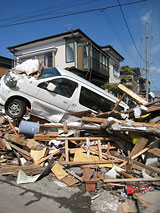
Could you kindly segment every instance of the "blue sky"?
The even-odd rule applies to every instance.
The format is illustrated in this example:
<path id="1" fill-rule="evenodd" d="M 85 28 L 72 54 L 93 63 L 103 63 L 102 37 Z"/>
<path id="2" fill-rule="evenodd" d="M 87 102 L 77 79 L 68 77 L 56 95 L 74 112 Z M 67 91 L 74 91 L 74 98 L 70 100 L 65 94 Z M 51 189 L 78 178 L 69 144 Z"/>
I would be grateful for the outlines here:
<path id="1" fill-rule="evenodd" d="M 7 47 L 12 46 L 33 40 L 65 32 L 69 30 L 79 28 L 98 44 L 101 45 L 112 45 L 125 59 L 121 65 L 128 65 L 132 67 L 140 67 L 143 77 L 145 77 L 146 59 L 145 50 L 146 52 L 146 22 L 148 22 L 148 30 L 149 36 L 148 40 L 149 46 L 149 79 L 151 83 L 151 90 L 160 90 L 160 0 L 150 0 L 138 2 L 141 0 L 53 0 L 13 0 L 0 0 L 1 9 L 0 18 L 0 54 L 1 56 L 13 58 L 13 55 L 8 51 Z M 103 9 L 92 12 L 85 13 L 69 16 L 63 16 L 64 15 L 82 11 L 88 11 L 100 8 L 108 8 L 109 9 Z M 35 20 L 44 19 L 57 16 L 62 16 L 58 18 L 53 18 L 41 21 L 31 22 Z M 124 5 L 119 7 L 119 3 Z"/>

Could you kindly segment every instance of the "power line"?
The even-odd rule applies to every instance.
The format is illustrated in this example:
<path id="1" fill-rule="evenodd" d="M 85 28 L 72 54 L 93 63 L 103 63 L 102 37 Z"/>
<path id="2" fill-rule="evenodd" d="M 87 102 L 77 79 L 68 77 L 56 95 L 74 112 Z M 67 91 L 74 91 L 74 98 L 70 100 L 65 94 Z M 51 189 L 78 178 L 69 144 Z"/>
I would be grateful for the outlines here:
<path id="1" fill-rule="evenodd" d="M 138 1 L 126 3 L 115 5 L 105 7 L 101 8 L 92 9 L 88 10 L 84 10 L 75 12 L 71 12 L 66 14 L 55 16 L 54 16 L 43 18 L 32 20 L 25 21 L 21 22 L 13 23 L 4 25 L 0 25 L 0 28 L 3 28 L 13 26 L 25 24 L 30 23 L 43 21 L 53 19 L 65 17 L 70 16 L 81 14 L 92 12 L 93 12 L 109 9 L 119 7 L 126 5 L 129 5 L 139 3 L 146 1 L 148 0 L 140 0 Z"/>
<path id="2" fill-rule="evenodd" d="M 122 7 L 124 5 L 120 4 L 120 0 L 118 0 L 119 5 L 120 9 L 121 12 L 125 23 L 126 27 L 131 38 L 133 44 L 138 54 L 143 61 L 145 61 L 145 60 L 140 53 L 137 47 L 132 35 L 129 27 L 127 21 L 123 12 Z"/>
<path id="3" fill-rule="evenodd" d="M 7 19 L 0 19 L 1 23 L 3 21 L 8 21 L 12 20 L 13 21 L 7 24 L 9 24 L 13 23 L 14 19 L 16 22 L 16 18 L 18 22 L 19 17 L 21 21 L 22 20 L 38 17 L 38 16 L 42 16 L 46 15 L 46 12 L 48 16 L 51 12 L 52 15 L 53 13 L 56 14 L 55 12 L 66 9 L 74 7 L 80 6 L 87 3 L 85 2 L 87 1 L 79 3 L 79 1 L 72 1 L 70 2 L 66 4 L 63 3 L 63 6 L 59 5 L 56 7 L 57 6 L 52 7 L 48 7 L 43 9 L 35 10 L 31 12 L 28 12 L 18 16 L 11 17 Z M 91 0 L 87 2 L 88 3 L 86 4 L 91 3 L 99 0 Z M 76 4 L 77 3 L 79 4 Z"/>
<path id="4" fill-rule="evenodd" d="M 129 56 L 130 58 L 130 59 L 134 60 L 134 59 L 130 53 L 130 51 L 129 53 L 125 45 L 122 41 L 120 37 L 118 31 L 117 33 L 117 28 L 114 26 L 113 21 L 112 22 L 109 16 L 109 14 L 107 14 L 104 10 L 102 11 L 105 17 L 105 21 L 109 20 L 108 21 L 109 23 L 114 33 L 114 34 L 117 38 L 122 47 L 126 52 Z"/>

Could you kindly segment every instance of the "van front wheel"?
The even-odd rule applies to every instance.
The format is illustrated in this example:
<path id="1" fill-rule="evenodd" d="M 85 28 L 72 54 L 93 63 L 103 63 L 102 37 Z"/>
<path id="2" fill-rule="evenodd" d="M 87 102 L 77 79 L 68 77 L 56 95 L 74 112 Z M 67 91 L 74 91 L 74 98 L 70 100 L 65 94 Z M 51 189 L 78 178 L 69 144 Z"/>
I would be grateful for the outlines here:
<path id="1" fill-rule="evenodd" d="M 5 111 L 8 116 L 15 119 L 22 118 L 23 116 L 26 112 L 26 104 L 24 103 L 25 102 L 19 99 L 13 99 L 8 101 L 7 102 L 5 106 Z"/>

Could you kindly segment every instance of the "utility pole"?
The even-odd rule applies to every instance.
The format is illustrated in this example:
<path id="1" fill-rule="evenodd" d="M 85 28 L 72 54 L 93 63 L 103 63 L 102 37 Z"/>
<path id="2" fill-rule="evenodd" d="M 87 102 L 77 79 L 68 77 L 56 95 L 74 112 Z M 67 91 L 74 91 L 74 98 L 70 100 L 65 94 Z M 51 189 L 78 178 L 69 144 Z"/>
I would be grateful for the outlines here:
<path id="1" fill-rule="evenodd" d="M 148 102 L 149 87 L 149 82 L 148 75 L 149 69 L 148 54 L 148 22 L 146 22 L 146 101 Z"/>

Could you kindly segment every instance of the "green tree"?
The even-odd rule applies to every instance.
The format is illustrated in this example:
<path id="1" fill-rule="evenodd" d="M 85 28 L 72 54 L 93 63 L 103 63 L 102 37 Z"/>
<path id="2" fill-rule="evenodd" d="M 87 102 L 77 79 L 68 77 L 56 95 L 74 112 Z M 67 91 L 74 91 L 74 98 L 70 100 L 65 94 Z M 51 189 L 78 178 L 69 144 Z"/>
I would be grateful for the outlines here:
<path id="1" fill-rule="evenodd" d="M 121 83 L 129 89 L 133 91 L 134 91 L 136 84 L 136 82 L 134 80 L 134 72 L 129 65 L 123 65 L 125 66 L 121 66 L 120 71 L 120 83 Z M 118 97 L 124 93 L 118 88 L 118 84 L 116 84 L 118 83 L 114 84 L 107 83 L 102 86 L 103 89 L 107 89 L 108 91 L 113 93 L 114 95 Z"/>

